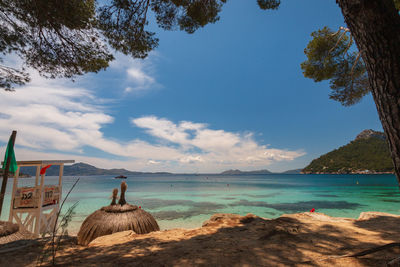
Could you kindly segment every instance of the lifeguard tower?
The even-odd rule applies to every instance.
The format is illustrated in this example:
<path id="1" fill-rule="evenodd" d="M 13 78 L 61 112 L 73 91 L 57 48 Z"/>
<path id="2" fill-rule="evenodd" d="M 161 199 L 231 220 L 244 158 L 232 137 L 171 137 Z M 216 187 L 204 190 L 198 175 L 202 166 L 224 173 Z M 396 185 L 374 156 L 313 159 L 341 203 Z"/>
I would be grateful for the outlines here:
<path id="1" fill-rule="evenodd" d="M 74 163 L 74 160 L 39 160 L 37 161 L 17 161 L 18 168 L 13 182 L 12 195 L 10 207 L 9 221 L 11 222 L 15 221 L 19 226 L 21 228 L 33 233 L 37 238 L 41 234 L 52 232 L 60 207 L 60 203 L 62 191 L 62 181 L 64 164 L 69 163 Z M 28 186 L 18 187 L 20 167 L 36 166 L 36 174 L 34 186 Z M 50 165 L 59 165 L 59 174 L 58 185 L 45 185 L 45 171 L 40 171 Z M 24 180 L 31 178 L 23 178 Z"/>

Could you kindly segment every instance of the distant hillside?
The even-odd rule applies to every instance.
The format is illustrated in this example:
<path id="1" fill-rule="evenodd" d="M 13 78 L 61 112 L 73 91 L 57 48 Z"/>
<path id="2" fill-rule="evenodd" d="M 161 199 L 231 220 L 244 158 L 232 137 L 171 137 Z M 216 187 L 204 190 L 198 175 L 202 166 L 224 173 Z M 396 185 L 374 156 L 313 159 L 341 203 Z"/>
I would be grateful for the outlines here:
<path id="1" fill-rule="evenodd" d="M 386 173 L 393 172 L 394 169 L 389 150 L 384 133 L 371 130 L 364 130 L 352 141 L 348 144 L 332 151 L 312 161 L 308 166 L 303 169 L 302 173 Z"/>
<path id="2" fill-rule="evenodd" d="M 153 174 L 169 175 L 174 174 L 169 172 L 143 172 L 129 171 L 125 169 L 106 169 L 98 168 L 94 166 L 84 163 L 76 163 L 76 164 L 64 166 L 64 176 L 83 176 L 106 175 L 111 175 L 115 176 L 122 175 L 128 176 L 132 175 Z M 218 174 L 213 175 L 255 175 L 274 174 L 268 170 L 243 171 L 236 169 L 234 170 L 228 170 Z M 23 176 L 36 176 L 36 167 L 22 167 L 19 174 L 23 173 Z M 46 174 L 48 176 L 55 176 L 59 175 L 59 166 L 54 165 L 47 169 Z M 283 174 L 296 174 L 300 173 L 300 169 L 296 170 L 290 170 L 281 173 Z M 0 176 L 3 170 L 0 167 Z"/>
<path id="3" fill-rule="evenodd" d="M 26 173 L 24 173 L 20 171 L 19 176 L 19 177 L 23 178 L 28 177 L 32 176 Z M 0 178 L 3 178 L 3 170 L 4 169 L 0 168 Z M 13 173 L 9 173 L 9 176 L 7 177 L 14 177 L 14 174 Z"/>
<path id="4" fill-rule="evenodd" d="M 258 174 L 270 174 L 273 173 L 267 170 L 246 171 L 241 171 L 237 169 L 235 170 L 228 170 L 221 173 L 219 174 L 224 175 L 241 175 Z"/>
<path id="5" fill-rule="evenodd" d="M 64 166 L 64 176 L 80 176 L 103 175 L 129 175 L 148 174 L 143 172 L 137 172 L 129 171 L 125 169 L 104 169 L 98 168 L 88 164 L 82 163 L 78 163 L 68 166 Z M 52 166 L 46 171 L 46 175 L 51 176 L 55 176 L 59 174 L 59 166 Z M 24 173 L 34 176 L 36 175 L 36 167 L 22 167 L 21 170 Z M 169 174 L 167 173 L 160 172 L 156 174 Z"/>
<path id="6" fill-rule="evenodd" d="M 288 170 L 281 173 L 282 174 L 300 174 L 302 171 L 302 169 L 295 169 L 293 170 Z"/>

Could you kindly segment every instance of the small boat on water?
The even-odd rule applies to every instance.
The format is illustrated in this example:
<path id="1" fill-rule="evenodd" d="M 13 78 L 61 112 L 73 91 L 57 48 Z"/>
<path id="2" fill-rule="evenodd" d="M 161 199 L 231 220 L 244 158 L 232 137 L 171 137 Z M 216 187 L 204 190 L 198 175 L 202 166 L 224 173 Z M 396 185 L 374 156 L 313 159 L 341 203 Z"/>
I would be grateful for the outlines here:
<path id="1" fill-rule="evenodd" d="M 127 177 L 128 176 L 120 175 L 113 178 L 116 179 L 126 179 Z"/>

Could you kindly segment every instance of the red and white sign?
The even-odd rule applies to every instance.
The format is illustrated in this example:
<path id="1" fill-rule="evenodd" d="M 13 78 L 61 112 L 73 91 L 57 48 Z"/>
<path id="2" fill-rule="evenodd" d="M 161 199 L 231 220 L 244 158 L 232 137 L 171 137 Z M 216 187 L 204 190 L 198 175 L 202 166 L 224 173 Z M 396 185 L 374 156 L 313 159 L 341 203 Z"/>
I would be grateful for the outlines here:
<path id="1" fill-rule="evenodd" d="M 31 187 L 23 187 L 17 189 L 15 194 L 14 201 L 14 209 L 19 208 L 34 208 L 38 207 L 39 199 L 39 188 Z M 43 188 L 43 201 L 42 206 L 50 205 L 59 203 L 60 194 L 59 193 L 59 187 L 54 185 L 48 185 Z"/>
<path id="2" fill-rule="evenodd" d="M 18 188 L 15 194 L 14 203 L 14 208 L 32 208 L 37 206 L 37 192 L 35 192 L 36 188 L 34 187 L 24 187 L 22 188 Z"/>
<path id="3" fill-rule="evenodd" d="M 58 186 L 53 186 L 53 185 L 51 186 L 46 186 L 44 189 L 44 195 L 43 206 L 51 204 L 55 204 L 59 202 L 59 190 Z"/>

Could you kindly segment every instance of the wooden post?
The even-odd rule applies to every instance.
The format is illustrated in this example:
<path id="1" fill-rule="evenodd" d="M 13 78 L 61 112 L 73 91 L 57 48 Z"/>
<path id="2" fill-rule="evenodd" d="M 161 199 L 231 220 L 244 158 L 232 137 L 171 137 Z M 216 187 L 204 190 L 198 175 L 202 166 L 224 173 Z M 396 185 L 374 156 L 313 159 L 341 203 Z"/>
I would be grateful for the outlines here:
<path id="1" fill-rule="evenodd" d="M 35 183 L 35 187 L 38 187 L 39 183 L 40 169 L 41 169 L 40 166 L 36 166 L 36 170 Z"/>
<path id="2" fill-rule="evenodd" d="M 11 142 L 11 149 L 8 150 L 8 152 L 7 161 L 5 166 L 5 170 L 3 170 L 3 179 L 0 194 L 0 215 L 1 217 L 2 208 L 5 194 L 7 183 L 9 171 L 10 164 L 11 158 L 12 153 L 15 142 L 15 140 L 17 132 L 15 131 L 13 131 L 10 138 Z"/>
<path id="3" fill-rule="evenodd" d="M 62 181 L 64 166 L 64 164 L 62 164 L 60 165 L 59 178 L 59 200 L 58 200 L 60 204 L 62 197 Z"/>
<path id="4" fill-rule="evenodd" d="M 20 167 L 18 167 L 14 178 L 12 192 L 10 204 L 9 221 L 12 222 L 14 214 L 14 208 L 13 210 L 14 203 L 13 203 L 17 187 L 19 175 Z"/>
<path id="5" fill-rule="evenodd" d="M 34 234 L 37 236 L 39 236 L 41 228 L 42 228 L 42 218 L 46 216 L 43 214 L 42 213 L 44 198 L 44 181 L 45 173 L 41 175 L 39 195 L 39 201 L 36 216 L 36 220 L 37 224 L 35 226 Z M 40 169 L 41 169 L 46 166 L 42 164 L 41 164 Z"/>

